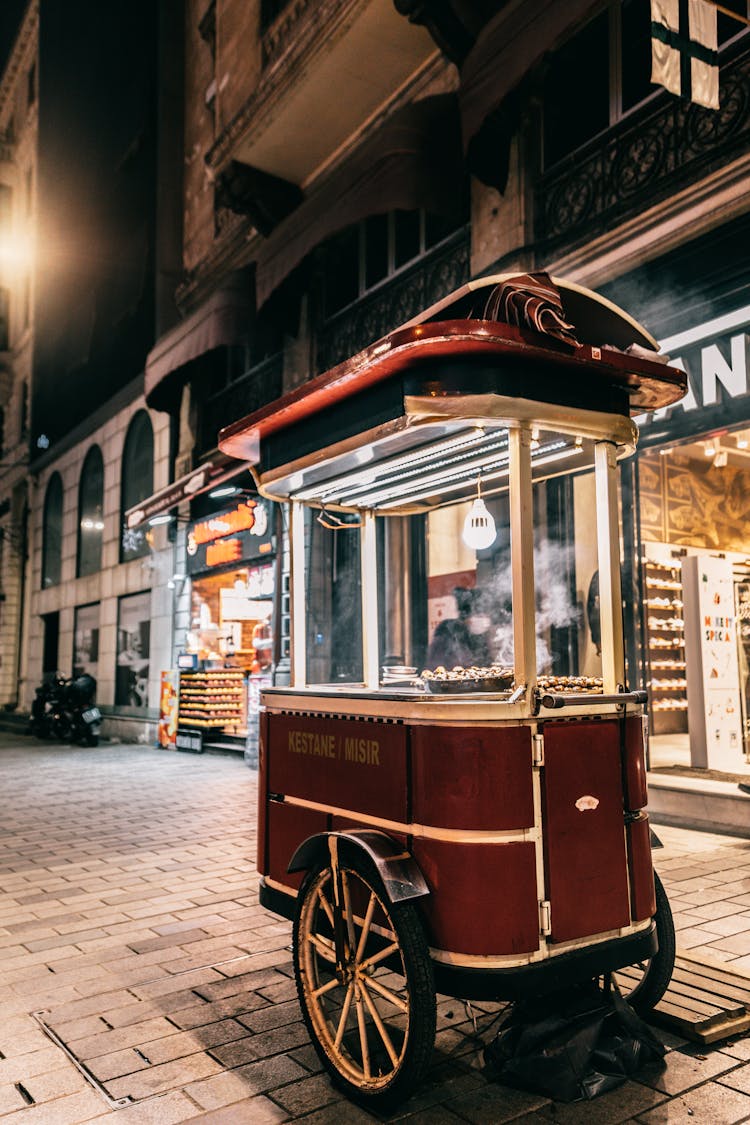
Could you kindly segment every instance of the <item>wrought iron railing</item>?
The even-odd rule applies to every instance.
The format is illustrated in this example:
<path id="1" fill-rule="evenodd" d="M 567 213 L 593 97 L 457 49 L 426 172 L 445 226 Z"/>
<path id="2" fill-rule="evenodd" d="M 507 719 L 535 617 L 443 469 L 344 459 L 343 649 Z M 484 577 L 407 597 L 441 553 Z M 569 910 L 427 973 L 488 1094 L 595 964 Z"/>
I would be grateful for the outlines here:
<path id="1" fill-rule="evenodd" d="M 215 447 L 219 430 L 281 396 L 282 389 L 283 357 L 279 352 L 249 369 L 246 373 L 206 400 L 201 409 L 201 449 L 205 451 Z"/>
<path id="2" fill-rule="evenodd" d="M 535 239 L 547 248 L 602 232 L 695 181 L 747 149 L 750 138 L 750 45 L 743 43 L 733 59 L 722 60 L 720 83 L 720 110 L 714 111 L 665 95 L 652 100 L 607 133 L 576 152 L 539 179 L 535 194 Z"/>
<path id="3" fill-rule="evenodd" d="M 325 371 L 391 331 L 468 280 L 470 273 L 470 237 L 468 227 L 462 229 L 422 256 L 417 262 L 329 320 L 317 335 L 317 371 Z"/>

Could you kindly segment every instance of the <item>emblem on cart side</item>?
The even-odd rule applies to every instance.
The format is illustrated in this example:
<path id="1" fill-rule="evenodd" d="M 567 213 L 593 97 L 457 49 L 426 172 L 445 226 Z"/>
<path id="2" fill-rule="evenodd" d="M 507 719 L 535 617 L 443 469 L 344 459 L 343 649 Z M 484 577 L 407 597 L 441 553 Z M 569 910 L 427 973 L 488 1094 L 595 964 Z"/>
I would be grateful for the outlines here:
<path id="1" fill-rule="evenodd" d="M 575 807 L 580 811 L 595 810 L 599 805 L 599 799 L 590 795 L 582 795 L 575 803 Z"/>

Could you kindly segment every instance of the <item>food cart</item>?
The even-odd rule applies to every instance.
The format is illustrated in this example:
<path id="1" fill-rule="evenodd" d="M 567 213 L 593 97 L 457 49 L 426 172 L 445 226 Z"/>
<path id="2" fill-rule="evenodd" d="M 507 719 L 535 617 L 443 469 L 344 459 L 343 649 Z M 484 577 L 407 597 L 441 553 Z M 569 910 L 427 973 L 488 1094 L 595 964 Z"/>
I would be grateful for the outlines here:
<path id="1" fill-rule="evenodd" d="M 622 988 L 642 1013 L 659 1001 L 671 975 L 675 943 L 669 905 L 652 867 L 644 763 L 645 692 L 626 687 L 623 641 L 617 461 L 633 453 L 638 433 L 631 416 L 672 404 L 685 393 L 685 373 L 667 365 L 654 340 L 623 311 L 577 285 L 536 277 L 493 276 L 471 283 L 352 358 L 221 432 L 221 450 L 254 463 L 260 492 L 287 505 L 290 547 L 291 683 L 262 693 L 258 857 L 263 905 L 294 922 L 294 966 L 303 1015 L 317 1052 L 333 1080 L 359 1103 L 382 1108 L 408 1096 L 429 1063 L 435 1035 L 436 992 L 462 998 L 514 998 L 621 971 Z M 553 650 L 564 628 L 546 604 L 573 552 L 579 572 L 596 567 L 598 588 L 597 646 L 568 643 L 564 653 Z M 454 635 L 473 619 L 450 613 L 447 586 L 477 594 L 482 574 L 490 641 L 479 658 L 448 665 L 428 659 L 429 643 L 447 620 Z M 576 533 L 567 554 L 552 554 L 540 528 L 540 511 L 575 477 Z M 344 589 L 322 625 L 320 606 L 337 580 L 315 560 L 322 533 L 338 546 L 328 562 L 350 558 Z M 355 644 L 358 660 L 342 661 Z M 574 604 L 578 633 L 586 629 Z"/>

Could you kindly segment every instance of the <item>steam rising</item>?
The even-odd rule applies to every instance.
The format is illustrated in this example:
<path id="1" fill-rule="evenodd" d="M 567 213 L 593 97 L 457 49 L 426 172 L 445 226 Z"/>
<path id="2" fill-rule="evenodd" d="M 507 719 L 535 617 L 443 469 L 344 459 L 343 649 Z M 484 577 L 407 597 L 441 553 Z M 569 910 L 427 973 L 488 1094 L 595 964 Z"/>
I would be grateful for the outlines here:
<path id="1" fill-rule="evenodd" d="M 550 649 L 548 637 L 550 628 L 562 628 L 580 623 L 580 610 L 571 599 L 568 578 L 574 563 L 573 548 L 545 539 L 534 548 L 534 571 L 536 595 L 536 638 L 537 672 L 550 670 L 554 653 Z M 495 660 L 502 664 L 512 664 L 514 655 L 511 602 L 511 568 L 509 558 L 483 587 L 490 605 L 493 627 L 490 637 L 490 645 Z"/>

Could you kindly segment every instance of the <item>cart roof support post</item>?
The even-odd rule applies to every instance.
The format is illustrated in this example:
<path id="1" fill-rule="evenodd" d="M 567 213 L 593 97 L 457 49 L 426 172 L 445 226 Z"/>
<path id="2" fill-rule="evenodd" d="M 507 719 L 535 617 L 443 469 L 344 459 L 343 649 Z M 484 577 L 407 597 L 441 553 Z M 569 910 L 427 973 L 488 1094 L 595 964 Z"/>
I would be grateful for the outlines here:
<path id="1" fill-rule="evenodd" d="M 527 685 L 527 700 L 532 698 L 537 676 L 535 590 L 533 546 L 533 502 L 531 456 L 531 427 L 525 423 L 517 427 L 509 427 L 509 485 L 512 573 L 512 607 L 515 683 Z"/>
<path id="2" fill-rule="evenodd" d="M 600 441 L 595 444 L 595 468 L 601 633 L 603 690 L 604 694 L 616 692 L 625 681 L 623 641 L 622 596 L 621 592 L 616 447 L 612 442 Z"/>
<path id="3" fill-rule="evenodd" d="M 378 580 L 377 571 L 376 518 L 374 511 L 366 510 L 363 514 L 360 536 L 361 589 L 362 607 L 363 680 L 365 688 L 376 690 L 379 686 L 378 600 L 377 595 Z"/>
<path id="4" fill-rule="evenodd" d="M 303 688 L 306 683 L 306 634 L 305 611 L 305 509 L 301 503 L 292 500 L 290 504 L 291 606 L 292 613 L 291 646 L 291 683 L 293 688 Z"/>

